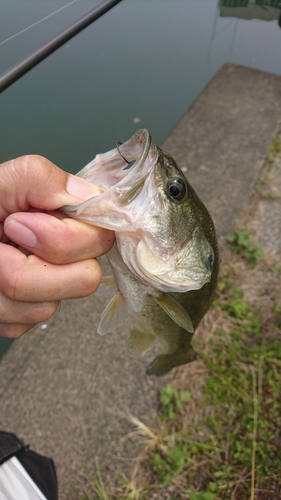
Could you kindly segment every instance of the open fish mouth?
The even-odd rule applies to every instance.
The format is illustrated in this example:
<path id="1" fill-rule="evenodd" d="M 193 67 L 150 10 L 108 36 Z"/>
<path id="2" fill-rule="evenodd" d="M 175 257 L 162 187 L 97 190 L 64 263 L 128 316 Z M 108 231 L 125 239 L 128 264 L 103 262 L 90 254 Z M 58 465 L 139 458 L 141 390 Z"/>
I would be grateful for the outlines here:
<path id="1" fill-rule="evenodd" d="M 147 129 L 141 129 L 123 144 L 117 143 L 115 149 L 99 155 L 76 175 L 98 186 L 102 193 L 76 206 L 62 207 L 64 212 L 79 220 L 115 231 L 117 246 L 126 266 L 141 282 L 164 292 L 184 292 L 198 289 L 211 280 L 212 268 L 210 264 L 214 257 L 213 251 L 198 223 L 201 215 L 196 218 L 193 205 L 200 204 L 196 195 L 190 202 L 185 197 L 173 199 L 179 189 L 183 189 L 187 192 L 192 189 L 173 159 L 154 144 Z M 168 193 L 167 184 L 173 190 Z M 178 225 L 183 231 L 177 229 Z"/>
<path id="2" fill-rule="evenodd" d="M 118 184 L 125 178 L 130 181 L 132 177 L 140 175 L 147 160 L 148 155 L 151 151 L 151 147 L 152 141 L 149 132 L 145 129 L 141 129 L 132 136 L 129 140 L 124 143 L 116 143 L 116 148 L 106 153 L 98 154 L 93 161 L 76 174 L 77 176 L 97 185 L 104 191 Z M 83 204 L 80 204 L 81 212 L 83 209 Z M 156 150 L 156 147 L 152 148 Z"/>
<path id="3" fill-rule="evenodd" d="M 150 149 L 152 142 L 151 137 L 149 133 L 146 129 L 141 129 L 132 136 L 129 140 L 124 143 L 116 142 L 116 148 L 119 154 L 123 159 L 127 165 L 137 160 L 138 164 L 134 164 L 134 168 L 137 169 L 141 167 L 144 163 L 146 159 Z"/>

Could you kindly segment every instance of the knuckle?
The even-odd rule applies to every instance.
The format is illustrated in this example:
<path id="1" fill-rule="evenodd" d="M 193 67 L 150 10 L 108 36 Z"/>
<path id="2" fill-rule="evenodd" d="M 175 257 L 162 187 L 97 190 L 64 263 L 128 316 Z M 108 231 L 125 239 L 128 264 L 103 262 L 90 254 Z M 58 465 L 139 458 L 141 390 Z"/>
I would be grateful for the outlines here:
<path id="1" fill-rule="evenodd" d="M 4 295 L 8 298 L 13 300 L 17 300 L 18 291 L 19 285 L 19 280 L 18 273 L 10 269 L 10 270 L 5 267 L 7 266 L 3 266 L 1 270 L 1 290 Z"/>
<path id="2" fill-rule="evenodd" d="M 84 297 L 88 296 L 95 292 L 100 284 L 102 277 L 102 272 L 100 267 L 97 261 L 93 260 L 94 261 L 89 261 L 89 263 L 85 266 L 84 273 L 81 277 L 79 285 L 79 292 L 80 290 L 79 296 Z"/>
<path id="3" fill-rule="evenodd" d="M 26 182 L 28 186 L 31 183 L 34 189 L 38 185 L 40 188 L 43 178 L 45 183 L 51 182 L 56 179 L 58 169 L 55 165 L 46 158 L 40 155 L 34 154 L 30 155 L 25 155 L 18 158 L 13 161 L 14 175 L 18 177 L 18 179 L 21 183 Z"/>
<path id="4" fill-rule="evenodd" d="M 20 158 L 21 162 L 24 164 L 26 169 L 36 170 L 38 169 L 38 165 L 44 164 L 45 160 L 46 159 L 42 156 L 37 154 L 26 154 Z"/>
<path id="5" fill-rule="evenodd" d="M 27 154 L 15 159 L 14 162 L 14 166 L 15 170 L 21 178 L 25 177 L 28 181 L 29 180 L 31 176 L 37 176 L 38 172 L 38 166 L 39 166 L 43 165 L 44 161 L 43 157 L 39 155 L 29 155 Z"/>
<path id="6" fill-rule="evenodd" d="M 25 321 L 27 321 L 30 323 L 39 323 L 48 320 L 56 311 L 59 305 L 59 301 L 55 301 L 51 302 L 44 302 L 36 304 L 36 305 L 29 310 L 26 316 Z"/>

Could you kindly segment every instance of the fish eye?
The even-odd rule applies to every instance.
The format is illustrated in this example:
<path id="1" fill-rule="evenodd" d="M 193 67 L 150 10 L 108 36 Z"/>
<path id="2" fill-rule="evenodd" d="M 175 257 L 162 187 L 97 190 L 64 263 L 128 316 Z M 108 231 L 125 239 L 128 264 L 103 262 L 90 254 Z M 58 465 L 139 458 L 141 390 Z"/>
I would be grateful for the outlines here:
<path id="1" fill-rule="evenodd" d="M 181 201 L 184 199 L 187 190 L 186 185 L 182 179 L 177 177 L 173 177 L 172 179 L 168 181 L 166 187 L 166 191 L 169 197 L 176 201 Z"/>

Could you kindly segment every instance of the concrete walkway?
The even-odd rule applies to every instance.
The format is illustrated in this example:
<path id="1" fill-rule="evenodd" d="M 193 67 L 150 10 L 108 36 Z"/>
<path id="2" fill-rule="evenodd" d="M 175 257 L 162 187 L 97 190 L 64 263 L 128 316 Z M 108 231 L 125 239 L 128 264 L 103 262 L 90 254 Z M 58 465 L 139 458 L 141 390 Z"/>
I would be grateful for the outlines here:
<path id="1" fill-rule="evenodd" d="M 169 376 L 162 379 L 147 378 L 145 371 L 150 359 L 137 360 L 129 358 L 123 350 L 123 341 L 128 331 L 114 333 L 102 338 L 96 334 L 98 320 L 107 300 L 94 295 L 86 299 L 65 302 L 53 318 L 46 324 L 15 342 L 0 362 L 0 428 L 14 432 L 35 450 L 54 459 L 59 477 L 60 500 L 74 500 L 76 495 L 67 483 L 66 478 L 76 482 L 82 466 L 91 469 L 96 456 L 105 475 L 112 475 L 115 467 L 129 473 L 138 450 L 135 440 L 123 439 L 133 428 L 124 415 L 130 412 L 149 424 L 153 422 L 157 407 L 157 392 L 160 386 L 167 383 Z M 281 77 L 233 65 L 225 65 L 218 73 L 183 117 L 163 146 L 187 171 L 187 177 L 209 209 L 215 221 L 220 236 L 234 229 L 248 201 L 249 195 L 264 162 L 268 146 L 276 133 L 281 113 Z"/>

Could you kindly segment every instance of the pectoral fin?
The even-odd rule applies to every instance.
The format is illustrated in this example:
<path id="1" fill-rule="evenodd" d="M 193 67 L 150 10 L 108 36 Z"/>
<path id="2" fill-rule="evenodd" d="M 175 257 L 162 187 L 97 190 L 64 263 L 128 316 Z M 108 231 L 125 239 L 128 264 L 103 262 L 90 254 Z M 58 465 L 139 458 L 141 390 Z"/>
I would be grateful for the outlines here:
<path id="1" fill-rule="evenodd" d="M 144 354 L 152 347 L 154 342 L 156 338 L 153 334 L 143 331 L 137 328 L 134 328 L 128 337 L 125 342 L 125 347 L 128 354 L 133 357 L 138 357 Z"/>
<path id="2" fill-rule="evenodd" d="M 178 301 L 169 293 L 166 293 L 160 296 L 151 296 L 156 303 L 168 314 L 173 321 L 183 328 L 191 333 L 195 332 L 194 331 L 193 325 L 190 317 L 188 313 Z"/>
<path id="3" fill-rule="evenodd" d="M 98 334 L 102 336 L 117 329 L 124 321 L 126 314 L 127 310 L 126 303 L 124 296 L 119 291 L 110 301 L 101 315 L 101 319 L 97 330 Z"/>

